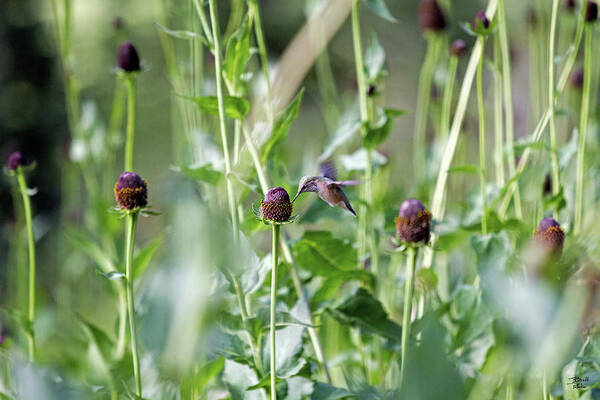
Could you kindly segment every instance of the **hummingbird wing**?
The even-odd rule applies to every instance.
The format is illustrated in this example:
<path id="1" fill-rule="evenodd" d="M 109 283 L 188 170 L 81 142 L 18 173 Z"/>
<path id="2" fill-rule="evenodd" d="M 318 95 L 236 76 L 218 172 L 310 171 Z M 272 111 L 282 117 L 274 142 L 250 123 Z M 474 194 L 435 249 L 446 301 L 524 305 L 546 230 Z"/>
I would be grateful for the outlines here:
<path id="1" fill-rule="evenodd" d="M 359 180 L 349 180 L 347 181 L 333 181 L 329 183 L 331 184 L 335 184 L 339 186 L 352 186 L 359 185 L 363 182 Z"/>
<path id="2" fill-rule="evenodd" d="M 336 196 L 339 200 L 336 205 L 343 209 L 347 210 L 351 214 L 356 217 L 356 213 L 350 203 L 347 197 L 344 192 L 340 186 L 336 184 L 335 186 L 335 190 L 337 194 L 337 196 Z"/>

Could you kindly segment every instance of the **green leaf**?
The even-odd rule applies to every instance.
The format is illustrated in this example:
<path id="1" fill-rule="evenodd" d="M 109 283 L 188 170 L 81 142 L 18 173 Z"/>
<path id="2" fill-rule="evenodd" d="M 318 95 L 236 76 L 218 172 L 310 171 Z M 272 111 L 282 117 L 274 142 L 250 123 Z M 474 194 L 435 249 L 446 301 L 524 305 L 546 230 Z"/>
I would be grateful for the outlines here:
<path id="1" fill-rule="evenodd" d="M 470 173 L 477 174 L 480 172 L 480 168 L 478 166 L 470 164 L 465 164 L 467 165 L 463 165 L 451 168 L 448 171 L 448 173 Z"/>
<path id="2" fill-rule="evenodd" d="M 508 236 L 505 231 L 498 234 L 489 234 L 484 236 L 476 235 L 471 238 L 471 245 L 476 255 L 477 265 L 478 271 L 482 272 L 493 268 L 496 271 L 504 271 L 504 268 L 510 256 L 513 252 Z"/>
<path id="3" fill-rule="evenodd" d="M 110 371 L 110 364 L 112 359 L 113 343 L 106 333 L 99 328 L 84 319 L 81 315 L 77 315 L 79 322 L 89 341 L 88 356 L 88 361 L 103 371 L 108 379 L 112 379 Z"/>
<path id="4" fill-rule="evenodd" d="M 383 0 L 362 0 L 365 5 L 374 13 L 382 18 L 391 22 L 395 22 L 397 21 L 391 14 L 387 6 Z"/>
<path id="5" fill-rule="evenodd" d="M 329 278 L 352 279 L 367 281 L 371 281 L 373 278 L 369 272 L 356 269 L 357 256 L 355 250 L 350 243 L 333 237 L 330 232 L 322 231 L 309 231 L 296 243 L 293 249 L 296 260 L 301 267 L 312 272 L 313 274 Z"/>
<path id="6" fill-rule="evenodd" d="M 212 164 L 206 164 L 202 166 L 189 167 L 183 166 L 179 167 L 182 174 L 188 177 L 214 186 L 218 184 L 222 176 L 222 173 L 213 169 Z"/>
<path id="7" fill-rule="evenodd" d="M 304 88 L 303 87 L 295 98 L 275 121 L 271 134 L 265 143 L 262 150 L 261 158 L 264 163 L 268 158 L 276 147 L 286 139 L 288 131 L 293 121 L 297 118 L 304 92 Z"/>
<path id="8" fill-rule="evenodd" d="M 250 57 L 250 34 L 249 19 L 247 15 L 238 29 L 230 37 L 227 44 L 225 59 L 223 65 L 223 76 L 229 87 L 233 88 L 236 93 L 239 92 L 239 88 L 242 76 L 245 70 L 248 61 Z"/>
<path id="9" fill-rule="evenodd" d="M 259 383 L 259 381 L 255 371 L 248 366 L 230 360 L 226 360 L 223 372 L 222 379 L 230 394 L 232 400 L 267 400 L 265 391 L 261 390 L 247 391 L 247 388 Z"/>
<path id="10" fill-rule="evenodd" d="M 247 114 L 249 112 L 250 106 L 249 102 L 244 98 L 233 96 L 224 96 L 224 103 L 226 115 L 228 118 L 243 119 Z M 218 100 L 216 96 L 203 96 L 197 97 L 181 95 L 182 94 L 176 94 L 177 96 L 193 102 L 198 106 L 201 111 L 214 115 L 218 115 L 219 112 L 218 107 Z"/>
<path id="11" fill-rule="evenodd" d="M 184 377 L 181 382 L 180 389 L 181 398 L 186 399 L 190 399 L 194 397 L 194 394 L 203 398 L 202 394 L 210 380 L 217 376 L 223 369 L 225 364 L 225 357 L 218 357 L 201 366 L 201 367 L 196 368 L 194 372 Z"/>
<path id="12" fill-rule="evenodd" d="M 290 326 L 282 329 L 276 330 L 276 373 L 278 378 L 285 379 L 298 374 L 306 364 L 306 360 L 301 357 L 303 352 L 303 343 L 302 338 L 305 327 L 300 326 Z M 265 371 L 270 371 L 270 347 L 268 335 L 262 335 L 263 339 L 261 349 L 261 356 L 263 365 Z"/>
<path id="13" fill-rule="evenodd" d="M 338 321 L 357 327 L 368 333 L 374 333 L 384 337 L 393 341 L 400 341 L 402 328 L 388 318 L 387 314 L 382 305 L 370 292 L 363 288 L 358 288 L 355 292 L 350 294 L 329 310 Z"/>
<path id="14" fill-rule="evenodd" d="M 339 156 L 340 161 L 344 168 L 348 171 L 365 171 L 367 164 L 367 151 L 365 148 L 361 148 L 351 154 Z M 373 169 L 375 169 L 383 165 L 387 164 L 388 160 L 386 156 L 373 149 L 374 150 L 370 150 L 371 158 L 371 165 Z"/>
<path id="15" fill-rule="evenodd" d="M 34 328 L 33 324 L 25 314 L 16 309 L 8 307 L 2 308 L 10 318 L 28 335 L 34 336 Z"/>
<path id="16" fill-rule="evenodd" d="M 84 251 L 91 259 L 95 261 L 100 269 L 105 273 L 109 273 L 112 271 L 116 270 L 116 266 L 112 259 L 108 255 L 96 242 L 88 238 L 76 229 L 70 227 L 66 229 L 66 237 L 70 240 L 80 249 Z"/>
<path id="17" fill-rule="evenodd" d="M 401 110 L 389 109 L 378 109 L 378 113 L 379 117 L 378 121 L 367 129 L 367 132 L 363 140 L 363 144 L 366 149 L 373 149 L 385 141 L 393 129 L 393 117 L 405 114 L 405 112 Z"/>
<path id="18" fill-rule="evenodd" d="M 134 277 L 138 277 L 141 276 L 148 266 L 153 256 L 162 243 L 164 239 L 164 235 L 159 235 L 135 255 L 133 262 Z"/>
<path id="19" fill-rule="evenodd" d="M 365 70 L 367 79 L 369 83 L 373 83 L 381 76 L 385 74 L 385 66 L 386 58 L 385 51 L 380 42 L 375 31 L 371 30 L 370 33 L 370 40 L 365 52 Z"/>
<path id="20" fill-rule="evenodd" d="M 105 273 L 101 271 L 98 271 L 99 274 L 110 280 L 125 280 L 127 276 L 123 273 L 119 271 L 112 271 Z"/>
<path id="21" fill-rule="evenodd" d="M 566 207 L 566 200 L 564 196 L 564 188 L 562 184 L 558 193 L 554 195 L 545 197 L 543 200 L 544 210 L 555 210 L 558 212 Z"/>
<path id="22" fill-rule="evenodd" d="M 310 398 L 312 400 L 335 400 L 347 398 L 352 398 L 356 397 L 353 393 L 341 388 L 335 387 L 326 383 L 321 382 L 317 382 L 314 386 L 313 391 Z"/>
<path id="23" fill-rule="evenodd" d="M 155 24 L 159 30 L 172 37 L 180 39 L 189 40 L 193 40 L 197 39 L 202 40 L 207 45 L 205 38 L 201 35 L 195 32 L 186 30 L 172 30 L 164 26 L 157 22 Z"/>
<path id="24" fill-rule="evenodd" d="M 329 140 L 323 152 L 319 157 L 319 162 L 327 160 L 343 145 L 350 143 L 358 133 L 360 130 L 362 125 L 359 114 L 358 108 L 354 107 L 345 112 L 342 117 L 341 117 L 337 128 Z"/>

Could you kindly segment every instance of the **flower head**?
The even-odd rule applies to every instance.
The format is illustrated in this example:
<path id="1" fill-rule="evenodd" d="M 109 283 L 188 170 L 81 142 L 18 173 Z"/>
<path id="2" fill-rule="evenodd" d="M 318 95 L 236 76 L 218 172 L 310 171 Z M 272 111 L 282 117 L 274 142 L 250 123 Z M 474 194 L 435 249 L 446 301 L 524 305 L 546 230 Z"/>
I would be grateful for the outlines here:
<path id="1" fill-rule="evenodd" d="M 285 222 L 289 220 L 291 216 L 293 208 L 293 205 L 286 190 L 281 187 L 276 187 L 269 190 L 266 195 L 260 206 L 261 212 L 264 219 L 276 222 Z"/>
<path id="2" fill-rule="evenodd" d="M 581 67 L 577 69 L 571 74 L 571 77 L 570 82 L 572 87 L 576 89 L 582 89 L 583 85 L 584 75 L 584 71 Z"/>
<path id="3" fill-rule="evenodd" d="M 14 171 L 18 169 L 16 168 L 22 167 L 26 165 L 26 160 L 22 153 L 20 151 L 16 151 L 12 153 L 11 153 L 8 159 L 7 164 L 9 170 Z"/>
<path id="4" fill-rule="evenodd" d="M 450 49 L 450 55 L 455 56 L 459 57 L 465 54 L 467 50 L 467 45 L 464 40 L 459 39 L 452 42 Z"/>
<path id="5" fill-rule="evenodd" d="M 118 67 L 127 72 L 132 72 L 140 70 L 140 61 L 138 53 L 136 49 L 132 43 L 127 41 L 121 45 L 118 51 Z"/>
<path id="6" fill-rule="evenodd" d="M 596 2 L 592 0 L 588 1 L 586 10 L 585 21 L 588 23 L 592 23 L 596 21 L 598 17 L 598 7 Z"/>
<path id="7" fill-rule="evenodd" d="M 418 16 L 420 25 L 424 30 L 439 31 L 445 29 L 447 25 L 445 17 L 441 8 L 436 0 L 422 0 L 418 12 Z"/>
<path id="8" fill-rule="evenodd" d="M 147 183 L 138 174 L 131 172 L 123 172 L 120 176 L 114 187 L 115 198 L 118 204 L 121 209 L 131 210 L 146 207 L 147 205 Z"/>
<path id="9" fill-rule="evenodd" d="M 541 220 L 536 230 L 533 235 L 534 242 L 547 252 L 554 254 L 561 254 L 564 244 L 565 234 L 563 230 L 555 219 L 549 217 Z"/>
<path id="10" fill-rule="evenodd" d="M 395 220 L 397 237 L 402 241 L 414 243 L 423 242 L 428 243 L 430 236 L 430 222 L 432 215 L 419 200 L 413 199 L 408 199 L 401 204 L 398 215 Z"/>
<path id="11" fill-rule="evenodd" d="M 476 32 L 482 29 L 488 29 L 490 25 L 490 22 L 486 15 L 484 11 L 478 11 L 473 22 L 473 28 Z"/>

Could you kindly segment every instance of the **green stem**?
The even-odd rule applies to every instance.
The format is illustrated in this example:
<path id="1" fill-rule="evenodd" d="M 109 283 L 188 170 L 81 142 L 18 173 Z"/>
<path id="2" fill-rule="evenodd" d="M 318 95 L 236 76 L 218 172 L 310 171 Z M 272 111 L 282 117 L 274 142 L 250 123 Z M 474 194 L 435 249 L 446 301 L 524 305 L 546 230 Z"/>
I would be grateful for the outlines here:
<path id="1" fill-rule="evenodd" d="M 271 400 L 276 400 L 276 332 L 275 321 L 276 305 L 277 283 L 277 269 L 278 259 L 280 226 L 275 224 L 272 227 L 272 257 L 273 261 L 272 270 L 271 287 L 270 310 L 270 378 Z"/>
<path id="2" fill-rule="evenodd" d="M 217 90 L 217 95 L 219 114 L 219 124 L 225 163 L 225 170 L 228 200 L 232 224 L 234 238 L 237 242 L 239 235 L 239 229 L 238 216 L 236 211 L 231 172 L 231 164 L 226 126 L 224 100 L 223 85 L 221 73 L 222 69 L 220 35 L 218 21 L 216 0 L 209 0 L 210 20 L 211 20 L 215 62 L 215 75 Z"/>
<path id="3" fill-rule="evenodd" d="M 135 121 L 135 74 L 127 74 L 125 78 L 125 82 L 127 89 L 127 109 L 128 115 L 126 131 L 125 156 L 125 171 L 133 171 L 133 149 L 134 143 Z"/>
<path id="4" fill-rule="evenodd" d="M 260 60 L 261 60 L 262 71 L 265 79 L 266 87 L 267 115 L 269 123 L 273 123 L 274 119 L 274 113 L 271 89 L 270 75 L 269 74 L 267 53 L 266 46 L 261 19 L 259 6 L 257 0 L 249 0 L 248 6 L 254 20 L 255 33 L 258 46 Z"/>
<path id="5" fill-rule="evenodd" d="M 417 249 L 413 247 L 408 247 L 407 252 L 406 277 L 405 278 L 403 315 L 401 341 L 401 360 L 400 383 L 401 388 L 406 370 L 406 359 L 407 343 L 410 336 L 411 313 L 412 309 L 413 285 L 416 255 L 417 253 Z"/>
<path id="6" fill-rule="evenodd" d="M 20 192 L 22 197 L 28 242 L 29 272 L 29 282 L 28 289 L 29 293 L 28 300 L 28 319 L 32 330 L 27 332 L 28 340 L 29 361 L 33 362 L 35 358 L 35 347 L 33 327 L 35 319 L 35 280 L 36 270 L 35 249 L 30 198 L 28 192 L 23 170 L 21 167 L 18 167 L 16 172 Z"/>
<path id="7" fill-rule="evenodd" d="M 128 309 L 127 296 L 126 291 L 127 289 L 123 290 L 123 286 L 121 286 L 121 282 L 116 282 L 120 285 L 117 290 L 119 306 L 119 314 L 118 331 L 117 342 L 115 350 L 115 357 L 118 361 L 123 357 L 125 349 L 126 343 L 126 335 L 127 321 Z"/>
<path id="8" fill-rule="evenodd" d="M 506 141 L 508 160 L 508 169 L 511 177 L 515 175 L 515 165 L 516 161 L 514 150 L 514 121 L 513 112 L 512 87 L 510 57 L 507 30 L 505 11 L 504 0 L 498 0 L 498 22 L 502 62 L 502 72 L 503 84 L 506 132 Z M 513 183 L 515 213 L 518 219 L 522 218 L 522 210 L 519 186 Z"/>
<path id="9" fill-rule="evenodd" d="M 583 90 L 581 104 L 580 125 L 578 141 L 577 160 L 576 191 L 575 217 L 574 220 L 574 233 L 577 234 L 581 233 L 582 226 L 583 208 L 584 162 L 584 157 L 586 137 L 588 126 L 588 122 L 591 84 L 592 80 L 592 67 L 593 31 L 591 26 L 586 26 L 585 31 L 584 68 L 584 77 Z"/>
<path id="10" fill-rule="evenodd" d="M 445 144 L 448 138 L 448 134 L 450 126 L 450 116 L 455 82 L 458 62 L 458 57 L 453 55 L 450 58 L 448 69 L 448 77 L 443 97 L 441 121 L 440 126 L 441 126 L 440 133 L 441 144 Z"/>
<path id="11" fill-rule="evenodd" d="M 142 397 L 142 389 L 140 369 L 140 363 L 138 353 L 135 319 L 133 284 L 134 280 L 133 271 L 133 263 L 134 249 L 138 212 L 131 212 L 127 217 L 126 247 L 125 251 L 126 265 L 126 290 L 128 310 L 131 341 L 131 349 L 133 362 L 133 366 L 136 388 L 136 392 L 138 396 Z"/>
<path id="12" fill-rule="evenodd" d="M 494 41 L 494 62 L 497 70 L 496 71 L 494 79 L 494 95 L 495 145 L 494 162 L 495 160 L 496 182 L 499 188 L 504 186 L 505 178 L 503 156 L 504 140 L 503 133 L 504 129 L 502 104 L 503 100 L 503 92 L 501 68 L 501 62 L 499 36 L 495 34 Z"/>
<path id="13" fill-rule="evenodd" d="M 194 5 L 198 14 L 201 24 L 203 30 L 205 35 L 207 38 L 209 43 L 213 44 L 213 35 L 211 32 L 204 10 L 203 6 L 200 4 L 200 0 L 194 0 Z"/>
<path id="14" fill-rule="evenodd" d="M 482 235 L 487 234 L 487 201 L 486 168 L 485 137 L 485 112 L 483 94 L 483 85 L 482 80 L 483 70 L 484 50 L 485 38 L 481 35 L 478 40 L 481 43 L 482 55 L 479 59 L 477 70 L 476 84 L 477 88 L 477 97 L 479 126 L 479 146 L 480 168 L 480 187 L 482 214 L 481 227 Z"/>
<path id="15" fill-rule="evenodd" d="M 555 102 L 554 95 L 555 91 L 554 62 L 557 20 L 559 0 L 553 0 L 551 21 L 549 42 L 548 73 L 548 98 L 550 113 L 550 134 L 551 152 L 552 174 L 552 191 L 554 195 L 558 194 L 560 186 L 559 165 L 557 151 L 556 127 L 554 117 L 554 106 Z M 555 218 L 557 213 L 555 208 L 554 213 Z"/>

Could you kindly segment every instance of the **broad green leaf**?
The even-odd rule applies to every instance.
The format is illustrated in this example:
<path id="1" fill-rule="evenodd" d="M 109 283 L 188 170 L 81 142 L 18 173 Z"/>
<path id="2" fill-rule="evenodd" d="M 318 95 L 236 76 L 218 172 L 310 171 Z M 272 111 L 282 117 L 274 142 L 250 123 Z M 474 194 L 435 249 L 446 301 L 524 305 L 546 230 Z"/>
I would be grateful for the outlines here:
<path id="1" fill-rule="evenodd" d="M 377 334 L 393 341 L 400 341 L 402 329 L 394 322 L 389 319 L 381 303 L 369 292 L 363 288 L 359 288 L 355 292 L 348 295 L 329 310 L 337 320 L 355 327 L 359 327 L 365 332 Z"/>
<path id="2" fill-rule="evenodd" d="M 362 0 L 365 5 L 373 12 L 382 18 L 391 22 L 396 22 L 397 20 L 391 14 L 387 6 L 383 0 Z"/>
<path id="3" fill-rule="evenodd" d="M 106 333 L 91 323 L 85 320 L 82 316 L 78 315 L 78 319 L 89 341 L 88 356 L 89 363 L 98 363 L 94 365 L 101 369 L 108 379 L 112 379 L 110 368 L 110 364 L 112 359 L 113 343 Z"/>
<path id="4" fill-rule="evenodd" d="M 153 256 L 162 243 L 164 239 L 164 235 L 159 235 L 142 249 L 138 251 L 134 258 L 133 263 L 134 277 L 138 277 L 141 276 L 148 266 Z"/>
<path id="5" fill-rule="evenodd" d="M 226 53 L 223 65 L 223 76 L 229 87 L 235 90 L 235 94 L 239 92 L 239 85 L 247 63 L 250 57 L 250 29 L 249 18 L 246 16 L 238 29 L 230 37 L 227 44 Z"/>
<path id="6" fill-rule="evenodd" d="M 181 173 L 188 177 L 214 186 L 218 184 L 222 176 L 221 172 L 213 169 L 213 166 L 210 164 L 205 164 L 207 165 L 190 167 L 182 166 L 180 168 Z"/>
<path id="7" fill-rule="evenodd" d="M 312 400 L 336 400 L 350 398 L 355 398 L 355 395 L 342 388 L 335 387 L 329 384 L 321 382 L 317 382 L 314 386 L 313 391 L 310 398 Z"/>
<path id="8" fill-rule="evenodd" d="M 463 165 L 451 168 L 448 171 L 448 173 L 460 173 L 477 174 L 480 172 L 480 168 L 478 166 L 471 164 L 465 164 L 467 165 Z"/>
<path id="9" fill-rule="evenodd" d="M 34 335 L 34 328 L 33 324 L 25 314 L 16 309 L 8 307 L 4 307 L 3 309 L 6 313 L 26 334 L 30 335 Z"/>
<path id="10" fill-rule="evenodd" d="M 276 331 L 276 373 L 278 378 L 284 379 L 298 374 L 306 363 L 306 359 L 302 358 L 303 346 L 302 336 L 305 328 L 301 326 L 290 326 Z M 271 350 L 269 340 L 269 335 L 262 335 L 261 357 L 265 372 L 270 370 L 270 358 Z"/>
<path id="11" fill-rule="evenodd" d="M 378 121 L 367 129 L 367 132 L 363 140 L 363 144 L 366 149 L 373 149 L 381 144 L 386 140 L 393 128 L 393 117 L 404 114 L 404 111 L 392 109 L 378 109 L 378 113 L 379 117 Z"/>
<path id="12" fill-rule="evenodd" d="M 255 371 L 248 366 L 230 360 L 226 360 L 223 372 L 222 379 L 230 394 L 231 400 L 265 400 L 267 399 L 265 391 L 261 390 L 247 391 L 247 388 L 257 384 L 259 381 Z"/>
<path id="13" fill-rule="evenodd" d="M 319 157 L 319 162 L 327 160 L 343 145 L 350 143 L 359 132 L 362 126 L 359 114 L 358 107 L 355 106 L 345 112 L 340 119 L 337 129 L 334 132 L 328 142 L 323 153 Z"/>
<path id="14" fill-rule="evenodd" d="M 117 270 L 115 264 L 105 251 L 101 249 L 99 245 L 94 241 L 86 237 L 79 231 L 73 228 L 67 228 L 66 231 L 67 238 L 70 240 L 86 253 L 90 258 L 94 260 L 103 273 L 109 273 L 112 271 Z"/>
<path id="15" fill-rule="evenodd" d="M 453 299 L 451 304 L 450 311 L 452 317 L 459 320 L 464 318 L 468 316 L 474 311 L 478 298 L 478 292 L 476 288 L 472 286 L 465 285 L 460 287 Z"/>
<path id="16" fill-rule="evenodd" d="M 349 279 L 368 280 L 372 280 L 372 275 L 366 271 L 356 269 L 356 251 L 349 243 L 333 237 L 330 232 L 322 231 L 309 231 L 296 243 L 293 249 L 296 260 L 300 266 L 316 275 L 332 278 Z"/>
<path id="17" fill-rule="evenodd" d="M 367 151 L 365 148 L 361 148 L 351 154 L 340 156 L 340 161 L 344 168 L 348 171 L 365 171 L 367 164 Z M 374 150 L 370 150 L 371 156 L 371 165 L 373 169 L 377 168 L 388 163 L 388 158 L 376 150 L 372 149 Z"/>
<path id="18" fill-rule="evenodd" d="M 489 269 L 494 269 L 497 271 L 504 271 L 505 266 L 509 258 L 513 254 L 513 250 L 506 232 L 502 232 L 498 234 L 489 234 L 484 236 L 476 235 L 471 238 L 471 245 L 476 254 L 477 266 L 478 270 L 480 273 Z"/>
<path id="19" fill-rule="evenodd" d="M 286 139 L 289 128 L 298 115 L 305 88 L 302 88 L 295 98 L 275 121 L 271 134 L 265 143 L 262 150 L 261 157 L 263 164 L 269 157 L 274 149 Z"/>
<path id="20" fill-rule="evenodd" d="M 380 42 L 375 31 L 371 30 L 369 37 L 369 43 L 365 52 L 365 70 L 367 79 L 369 83 L 373 83 L 381 76 L 385 74 L 385 66 L 386 58 L 385 51 Z"/>
<path id="21" fill-rule="evenodd" d="M 558 212 L 566 207 L 566 200 L 564 194 L 564 188 L 565 187 L 561 186 L 559 192 L 555 195 L 550 196 L 543 199 L 544 210 L 555 210 Z"/>
<path id="22" fill-rule="evenodd" d="M 183 378 L 180 387 L 181 398 L 185 399 L 192 398 L 194 394 L 201 396 L 210 380 L 217 376 L 223 369 L 225 364 L 225 357 L 218 357 L 197 368 L 191 373 Z"/>
<path id="23" fill-rule="evenodd" d="M 240 119 L 244 119 L 250 108 L 249 102 L 244 98 L 233 96 L 224 96 L 224 104 L 226 116 L 230 118 Z M 177 94 L 180 97 L 193 102 L 198 106 L 201 111 L 214 115 L 218 115 L 219 111 L 218 106 L 218 100 L 216 96 L 206 96 L 196 97 Z"/>

